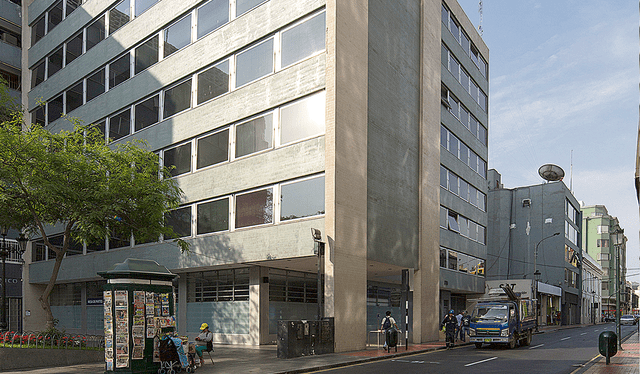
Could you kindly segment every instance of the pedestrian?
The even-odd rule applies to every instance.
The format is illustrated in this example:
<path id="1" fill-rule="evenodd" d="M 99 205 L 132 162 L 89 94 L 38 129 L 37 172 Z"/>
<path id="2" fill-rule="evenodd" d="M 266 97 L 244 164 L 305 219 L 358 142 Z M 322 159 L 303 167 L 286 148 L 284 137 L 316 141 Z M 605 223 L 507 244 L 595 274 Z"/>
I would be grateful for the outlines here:
<path id="1" fill-rule="evenodd" d="M 457 323 L 457 327 L 455 336 L 457 341 L 459 337 L 461 339 L 459 340 L 464 340 L 462 337 L 462 316 L 463 318 L 462 312 L 460 312 L 456 315 Z"/>
<path id="2" fill-rule="evenodd" d="M 386 316 L 382 319 L 381 324 L 381 331 L 384 331 L 385 335 L 385 341 L 383 347 L 385 350 L 387 347 L 387 339 L 386 341 L 387 331 L 390 330 L 393 326 L 396 330 L 398 327 L 395 320 L 391 315 L 391 311 L 386 311 Z"/>
<path id="3" fill-rule="evenodd" d="M 464 343 L 466 340 L 466 336 L 467 336 L 469 332 L 471 316 L 468 314 L 466 310 L 463 312 L 462 323 L 462 328 L 461 339 Z"/>
<path id="4" fill-rule="evenodd" d="M 199 365 L 197 366 L 202 366 L 204 363 L 203 355 L 203 351 L 209 350 L 207 348 L 208 343 L 212 342 L 213 337 L 212 333 L 208 328 L 208 323 L 202 323 L 200 328 L 201 332 L 195 339 L 196 343 L 196 352 L 199 358 Z"/>
<path id="5" fill-rule="evenodd" d="M 443 320 L 441 324 L 441 328 L 445 331 L 446 348 L 450 348 L 454 346 L 455 342 L 456 327 L 458 326 L 457 318 L 454 315 L 454 310 L 450 310 Z"/>

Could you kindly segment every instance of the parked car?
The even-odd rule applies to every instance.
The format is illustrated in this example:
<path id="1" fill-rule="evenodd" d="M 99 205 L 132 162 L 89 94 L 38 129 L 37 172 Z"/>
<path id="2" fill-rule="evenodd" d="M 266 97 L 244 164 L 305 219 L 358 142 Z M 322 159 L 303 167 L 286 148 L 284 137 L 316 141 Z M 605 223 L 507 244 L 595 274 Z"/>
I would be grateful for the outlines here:
<path id="1" fill-rule="evenodd" d="M 606 315 L 603 320 L 605 322 L 615 322 L 615 317 L 611 315 Z"/>
<path id="2" fill-rule="evenodd" d="M 623 325 L 634 325 L 636 324 L 636 320 L 634 316 L 632 315 L 624 315 L 620 317 L 620 324 Z"/>

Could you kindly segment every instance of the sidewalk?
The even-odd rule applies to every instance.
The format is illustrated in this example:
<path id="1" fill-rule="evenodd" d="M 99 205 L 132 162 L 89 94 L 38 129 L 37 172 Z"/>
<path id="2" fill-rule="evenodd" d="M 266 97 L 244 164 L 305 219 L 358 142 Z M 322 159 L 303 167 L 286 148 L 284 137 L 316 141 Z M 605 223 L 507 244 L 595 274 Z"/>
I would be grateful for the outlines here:
<path id="1" fill-rule="evenodd" d="M 616 355 L 610 358 L 610 364 L 606 366 L 606 358 L 601 356 L 596 356 L 592 362 L 593 364 L 585 371 L 580 373 L 587 374 L 636 374 L 640 373 L 640 337 L 637 331 L 625 340 L 622 344 L 623 351 L 619 351 Z"/>
<path id="2" fill-rule="evenodd" d="M 361 351 L 302 357 L 290 359 L 280 359 L 276 357 L 277 349 L 276 345 L 266 345 L 257 347 L 249 346 L 216 345 L 213 357 L 215 364 L 211 365 L 211 361 L 205 353 L 206 364 L 195 372 L 202 374 L 252 373 L 269 374 L 295 374 L 365 362 L 401 356 L 440 349 L 444 349 L 444 338 L 439 341 L 419 344 L 410 344 L 407 351 L 404 345 L 399 345 L 397 353 L 393 350 L 389 353 L 375 346 L 370 346 L 366 349 Z M 47 368 L 8 372 L 4 373 L 57 374 L 92 374 L 104 372 L 104 363 L 98 363 L 56 368 Z M 637 373 L 638 353 L 637 334 L 626 341 L 636 343 L 635 354 L 636 371 L 588 371 L 588 373 Z M 573 325 L 571 326 L 546 326 L 540 328 L 540 333 L 568 328 L 576 328 L 582 325 Z M 621 352 L 611 360 L 610 368 L 616 359 L 621 359 Z M 471 344 L 458 342 L 455 345 Z M 630 353 L 631 347 L 623 355 Z M 626 343 L 622 346 L 626 350 Z M 595 364 L 589 370 L 597 366 Z"/>

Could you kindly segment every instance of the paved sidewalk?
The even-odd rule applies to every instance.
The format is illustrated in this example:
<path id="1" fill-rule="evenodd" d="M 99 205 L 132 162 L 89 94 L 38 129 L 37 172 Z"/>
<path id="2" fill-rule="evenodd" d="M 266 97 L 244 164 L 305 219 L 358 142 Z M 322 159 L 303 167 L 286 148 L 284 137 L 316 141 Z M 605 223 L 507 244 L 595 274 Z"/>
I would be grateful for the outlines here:
<path id="1" fill-rule="evenodd" d="M 580 373 L 587 374 L 636 374 L 640 373 L 640 336 L 637 331 L 628 338 L 622 344 L 623 351 L 619 351 L 616 355 L 610 358 L 610 364 L 606 366 L 606 358 L 602 356 L 597 356 L 595 357 L 592 365 L 585 371 Z"/>

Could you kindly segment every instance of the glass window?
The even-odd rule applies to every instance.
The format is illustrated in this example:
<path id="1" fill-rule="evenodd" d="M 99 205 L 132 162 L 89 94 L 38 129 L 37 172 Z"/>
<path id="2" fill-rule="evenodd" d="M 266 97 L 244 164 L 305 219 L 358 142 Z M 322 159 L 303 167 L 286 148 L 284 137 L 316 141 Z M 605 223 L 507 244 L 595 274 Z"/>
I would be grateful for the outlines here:
<path id="1" fill-rule="evenodd" d="M 158 35 L 156 35 L 139 46 L 135 50 L 135 75 L 142 71 L 154 64 L 158 62 L 159 54 L 159 39 Z"/>
<path id="2" fill-rule="evenodd" d="M 449 251 L 449 256 L 448 260 L 449 264 L 449 269 L 454 270 L 458 269 L 457 268 L 457 253 L 453 252 L 454 251 Z"/>
<path id="3" fill-rule="evenodd" d="M 281 63 L 283 68 L 325 49 L 325 12 L 322 13 L 282 33 L 282 40 Z"/>
<path id="4" fill-rule="evenodd" d="M 187 143 L 164 151 L 164 166 L 170 169 L 171 176 L 175 176 L 186 173 L 190 172 L 191 168 L 191 143 Z"/>
<path id="5" fill-rule="evenodd" d="M 446 150 L 448 147 L 448 133 L 447 129 L 443 126 L 441 126 L 441 146 L 445 148 Z"/>
<path id="6" fill-rule="evenodd" d="M 143 13 L 145 11 L 158 2 L 158 0 L 135 0 L 135 15 L 136 17 Z"/>
<path id="7" fill-rule="evenodd" d="M 44 106 L 39 106 L 38 108 L 33 111 L 32 112 L 32 122 L 36 124 L 44 126 L 45 124 L 45 110 Z"/>
<path id="8" fill-rule="evenodd" d="M 130 78 L 130 54 L 126 53 L 125 55 L 119 58 L 110 64 L 109 65 L 109 88 L 112 88 L 125 81 Z"/>
<path id="9" fill-rule="evenodd" d="M 197 103 L 199 104 L 223 94 L 229 91 L 229 62 L 227 60 L 197 75 L 198 83 Z"/>
<path id="10" fill-rule="evenodd" d="M 244 51 L 238 54 L 236 58 L 236 87 L 239 87 L 273 72 L 273 39 L 270 39 L 262 43 Z"/>
<path id="11" fill-rule="evenodd" d="M 448 70 L 448 60 L 449 52 L 447 48 L 444 44 L 441 44 L 441 64 L 447 68 Z"/>
<path id="12" fill-rule="evenodd" d="M 48 61 L 47 76 L 48 78 L 63 68 L 63 48 L 61 47 L 48 56 Z"/>
<path id="13" fill-rule="evenodd" d="M 48 12 L 48 32 L 50 32 L 62 21 L 63 17 L 63 5 L 62 0 L 58 0 Z"/>
<path id="14" fill-rule="evenodd" d="M 191 107 L 191 79 L 164 91 L 164 109 L 163 118 L 167 118 Z"/>
<path id="15" fill-rule="evenodd" d="M 440 209 L 440 227 L 445 228 L 447 228 L 448 213 L 446 208 L 445 208 L 441 206 Z"/>
<path id="16" fill-rule="evenodd" d="M 469 186 L 467 182 L 462 179 L 459 179 L 460 188 L 459 189 L 459 195 L 463 200 L 468 201 L 469 201 L 469 196 L 468 192 Z"/>
<path id="17" fill-rule="evenodd" d="M 79 33 L 71 39 L 66 43 L 66 60 L 65 64 L 68 64 L 74 60 L 82 54 L 82 50 L 83 34 Z"/>
<path id="18" fill-rule="evenodd" d="M 486 244 L 486 231 L 485 227 L 481 226 L 482 225 L 477 225 L 477 231 L 478 229 L 477 237 L 477 241 L 482 244 Z"/>
<path id="19" fill-rule="evenodd" d="M 50 124 L 61 117 L 63 113 L 63 97 L 64 96 L 60 95 L 47 103 L 48 111 L 47 123 Z"/>
<path id="20" fill-rule="evenodd" d="M 229 199 L 227 198 L 222 199 L 200 204 L 197 205 L 197 235 L 213 232 L 225 231 L 229 229 Z"/>
<path id="21" fill-rule="evenodd" d="M 79 81 L 79 83 L 72 87 L 66 91 L 66 109 L 65 113 L 69 113 L 83 104 L 83 83 Z"/>
<path id="22" fill-rule="evenodd" d="M 31 44 L 33 45 L 41 39 L 45 34 L 45 25 L 46 23 L 44 15 L 36 21 L 33 25 L 31 30 L 32 34 L 32 42 Z"/>
<path id="23" fill-rule="evenodd" d="M 474 187 L 470 186 L 469 198 L 469 202 L 473 205 L 477 207 L 479 205 L 478 202 L 478 191 Z"/>
<path id="24" fill-rule="evenodd" d="M 188 15 L 164 30 L 164 58 L 186 46 L 191 42 L 191 15 Z"/>
<path id="25" fill-rule="evenodd" d="M 447 264 L 447 251 L 446 249 L 441 247 L 440 250 L 440 267 L 442 268 L 446 268 Z"/>
<path id="26" fill-rule="evenodd" d="M 129 108 L 125 111 L 120 113 L 113 116 L 109 118 L 109 138 L 113 141 L 117 140 L 125 136 L 129 135 L 130 131 L 130 118 L 131 112 Z"/>
<path id="27" fill-rule="evenodd" d="M 449 212 L 448 219 L 448 226 L 449 230 L 460 233 L 460 228 L 457 220 L 457 216 L 451 212 Z"/>
<path id="28" fill-rule="evenodd" d="M 198 39 L 225 24 L 229 21 L 229 0 L 213 0 L 198 8 L 197 23 L 197 37 Z"/>
<path id="29" fill-rule="evenodd" d="M 105 68 L 102 68 L 92 75 L 87 78 L 87 95 L 86 100 L 87 102 L 91 100 L 97 96 L 105 92 Z"/>
<path id="30" fill-rule="evenodd" d="M 451 73 L 456 79 L 457 80 L 459 80 L 459 70 L 460 66 L 458 62 L 455 58 L 451 57 L 449 63 L 450 64 L 449 69 Z"/>
<path id="31" fill-rule="evenodd" d="M 458 157 L 459 143 L 458 139 L 453 135 L 454 134 L 449 133 L 449 145 L 448 150 L 456 157 Z"/>
<path id="32" fill-rule="evenodd" d="M 323 134 L 325 130 L 325 91 L 319 93 L 298 101 L 282 108 L 280 113 L 281 121 L 280 127 L 281 133 L 280 143 L 284 144 L 309 137 L 317 135 Z"/>
<path id="33" fill-rule="evenodd" d="M 223 162 L 228 160 L 229 129 L 224 130 L 199 139 L 197 143 L 197 169 Z"/>
<path id="34" fill-rule="evenodd" d="M 236 0 L 236 17 L 238 17 L 252 9 L 260 4 L 261 4 L 267 1 L 265 0 Z"/>
<path id="35" fill-rule="evenodd" d="M 464 69 L 460 69 L 460 83 L 464 89 L 464 90 L 468 92 L 469 88 L 470 78 L 466 71 Z"/>
<path id="36" fill-rule="evenodd" d="M 135 131 L 138 131 L 151 125 L 159 121 L 159 97 L 160 96 L 156 95 L 140 103 L 135 105 Z"/>
<path id="37" fill-rule="evenodd" d="M 105 38 L 105 16 L 102 16 L 86 28 L 86 51 L 90 50 L 94 46 Z"/>
<path id="38" fill-rule="evenodd" d="M 43 60 L 36 65 L 35 65 L 33 69 L 32 70 L 32 88 L 33 88 L 44 81 L 45 79 L 45 61 Z"/>
<path id="39" fill-rule="evenodd" d="M 66 16 L 68 16 L 70 14 L 81 5 L 82 5 L 82 0 L 66 0 Z"/>
<path id="40" fill-rule="evenodd" d="M 469 162 L 469 157 L 470 151 L 469 149 L 464 143 L 460 142 L 459 145 L 459 158 L 463 163 L 468 164 Z"/>
<path id="41" fill-rule="evenodd" d="M 325 214 L 325 187 L 324 176 L 282 185 L 280 198 L 281 204 L 280 220 L 282 221 Z"/>
<path id="42" fill-rule="evenodd" d="M 459 28 L 459 27 L 454 19 L 452 18 L 449 23 L 450 28 L 451 32 L 454 37 L 458 42 L 460 41 Z"/>
<path id="43" fill-rule="evenodd" d="M 264 224 L 273 222 L 273 192 L 271 188 L 238 195 L 236 197 L 236 206 L 235 210 L 236 214 L 235 227 L 238 228 Z"/>
<path id="44" fill-rule="evenodd" d="M 448 173 L 449 181 L 449 185 L 448 187 L 450 191 L 456 195 L 460 194 L 459 193 L 458 180 L 459 180 L 458 176 L 450 172 Z"/>
<path id="45" fill-rule="evenodd" d="M 189 206 L 173 210 L 165 214 L 165 218 L 166 226 L 171 227 L 176 235 L 168 238 L 182 237 L 186 237 L 191 236 L 191 208 L 192 207 Z"/>
<path id="46" fill-rule="evenodd" d="M 467 54 L 469 54 L 470 49 L 470 42 L 468 38 L 464 32 L 462 32 L 461 35 L 461 45 L 463 49 L 463 51 Z"/>
<path id="47" fill-rule="evenodd" d="M 109 35 L 113 34 L 117 30 L 130 21 L 130 0 L 124 0 L 109 11 Z"/>
<path id="48" fill-rule="evenodd" d="M 235 157 L 241 157 L 253 153 L 268 149 L 273 147 L 273 114 L 267 114 L 269 115 L 262 116 L 236 126 L 236 146 Z"/>
<path id="49" fill-rule="evenodd" d="M 440 168 L 440 186 L 446 189 L 448 188 L 447 184 L 447 180 L 448 170 L 441 165 Z"/>

